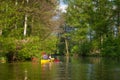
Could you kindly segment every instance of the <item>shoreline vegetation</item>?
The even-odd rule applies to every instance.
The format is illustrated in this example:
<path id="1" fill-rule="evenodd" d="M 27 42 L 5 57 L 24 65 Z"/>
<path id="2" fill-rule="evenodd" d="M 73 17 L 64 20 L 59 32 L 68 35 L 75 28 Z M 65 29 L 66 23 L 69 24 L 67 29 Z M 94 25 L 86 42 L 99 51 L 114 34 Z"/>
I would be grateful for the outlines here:
<path id="1" fill-rule="evenodd" d="M 35 57 L 33 61 L 32 57 L 31 59 L 21 60 L 13 60 L 7 61 L 9 60 L 5 57 L 0 57 L 0 63 L 8 63 L 19 62 L 23 62 L 30 61 L 34 63 L 39 63 L 40 62 L 40 58 L 36 57 L 38 58 Z M 120 60 L 120 57 L 116 56 L 105 56 L 95 55 L 81 56 L 76 55 L 78 56 L 74 55 L 71 55 L 73 56 L 65 56 L 68 57 L 70 57 L 79 58 L 77 57 L 82 58 L 106 58 L 111 59 Z M 58 57 L 62 56 L 60 57 L 65 57 L 64 55 L 61 55 Z"/>
<path id="2" fill-rule="evenodd" d="M 87 57 L 88 56 L 109 57 L 120 57 L 120 4 L 120 0 L 99 0 L 101 1 L 93 0 L 63 0 L 67 6 L 65 12 L 61 12 L 61 11 L 58 6 L 59 6 L 60 2 L 59 0 L 20 0 L 22 1 L 16 0 L 1 0 L 0 5 L 0 61 L 2 62 L 6 61 L 10 62 L 15 61 L 22 61 L 31 60 L 32 57 L 41 58 L 41 53 L 44 51 L 48 54 L 52 55 L 57 54 L 57 55 L 72 56 L 83 56 Z"/>
<path id="3" fill-rule="evenodd" d="M 35 56 L 27 58 L 21 59 L 17 59 L 17 57 L 14 59 L 13 60 L 14 56 L 8 56 L 10 57 L 5 56 L 1 56 L 3 57 L 0 57 L 0 63 L 4 63 L 8 62 L 6 63 L 19 62 L 23 62 L 30 61 L 36 63 L 36 62 L 40 62 L 41 57 L 40 59 L 41 56 Z M 107 58 L 120 59 L 120 57 L 118 56 L 103 56 L 97 53 L 98 54 L 85 55 L 86 56 L 75 54 L 67 56 L 69 55 L 65 55 L 57 54 L 52 54 L 52 56 L 53 58 L 57 56 L 61 56 L 66 57 L 64 56 L 69 57 L 75 57 L 79 58 L 77 57 L 82 58 L 83 58 L 87 57 L 85 58 L 90 57 L 103 58 Z M 12 57 L 12 58 L 11 59 L 11 57 Z"/>

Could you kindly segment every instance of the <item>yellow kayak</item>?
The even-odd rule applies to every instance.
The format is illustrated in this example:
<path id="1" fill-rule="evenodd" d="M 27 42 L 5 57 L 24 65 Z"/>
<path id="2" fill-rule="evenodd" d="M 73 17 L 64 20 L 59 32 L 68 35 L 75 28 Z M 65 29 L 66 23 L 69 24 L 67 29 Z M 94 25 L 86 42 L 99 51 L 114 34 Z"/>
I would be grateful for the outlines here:
<path id="1" fill-rule="evenodd" d="M 48 62 L 53 62 L 54 60 L 54 58 L 50 59 L 44 60 L 46 59 L 41 59 L 41 64 L 50 63 Z"/>
<path id="2" fill-rule="evenodd" d="M 41 59 L 41 64 L 48 63 L 52 60 L 50 60 L 48 58 L 48 60 Z"/>

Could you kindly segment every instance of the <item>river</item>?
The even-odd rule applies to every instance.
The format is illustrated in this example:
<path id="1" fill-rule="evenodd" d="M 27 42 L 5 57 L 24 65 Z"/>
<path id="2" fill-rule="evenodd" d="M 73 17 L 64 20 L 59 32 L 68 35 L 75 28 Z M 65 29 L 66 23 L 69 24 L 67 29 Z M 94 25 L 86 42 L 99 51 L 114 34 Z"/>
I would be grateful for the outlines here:
<path id="1" fill-rule="evenodd" d="M 58 63 L 54 63 L 42 64 L 42 65 L 39 63 L 26 62 L 8 63 L 0 63 L 0 80 L 120 80 L 120 60 L 115 58 L 113 59 L 109 58 L 95 57 L 69 57 L 57 57 L 62 61 Z"/>

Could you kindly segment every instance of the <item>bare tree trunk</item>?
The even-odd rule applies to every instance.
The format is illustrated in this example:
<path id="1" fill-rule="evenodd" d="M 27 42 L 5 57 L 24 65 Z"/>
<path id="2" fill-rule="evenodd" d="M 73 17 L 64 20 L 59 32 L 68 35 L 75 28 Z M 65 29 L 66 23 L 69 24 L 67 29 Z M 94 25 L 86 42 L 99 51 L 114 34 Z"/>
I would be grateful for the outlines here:
<path id="1" fill-rule="evenodd" d="M 16 0 L 15 3 L 16 7 L 18 5 L 18 1 Z"/>
<path id="2" fill-rule="evenodd" d="M 24 36 L 26 36 L 27 30 L 27 17 L 28 19 L 27 14 L 25 14 L 25 18 L 24 27 Z"/>
<path id="3" fill-rule="evenodd" d="M 65 37 L 65 41 L 66 51 L 66 56 L 69 56 L 68 44 L 68 41 Z"/>
<path id="4" fill-rule="evenodd" d="M 0 29 L 0 37 L 2 34 L 2 29 Z"/>
<path id="5" fill-rule="evenodd" d="M 24 36 L 26 36 L 27 32 L 27 26 L 28 16 L 26 12 L 25 16 L 24 29 Z M 26 0 L 26 1 L 28 5 L 29 0 Z"/>
<path id="6" fill-rule="evenodd" d="M 17 19 L 15 22 L 15 29 L 17 29 Z M 16 0 L 15 3 L 16 8 L 18 4 L 18 1 Z M 14 16 L 17 17 L 17 15 Z"/>

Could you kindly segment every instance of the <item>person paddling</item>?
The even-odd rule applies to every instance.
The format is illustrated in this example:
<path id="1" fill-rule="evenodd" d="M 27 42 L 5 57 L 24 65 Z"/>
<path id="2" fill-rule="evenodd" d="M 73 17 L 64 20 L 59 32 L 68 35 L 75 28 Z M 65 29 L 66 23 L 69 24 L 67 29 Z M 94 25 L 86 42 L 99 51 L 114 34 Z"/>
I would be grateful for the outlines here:
<path id="1" fill-rule="evenodd" d="M 47 59 L 49 58 L 47 54 L 44 52 L 42 52 L 42 59 L 48 60 Z"/>

